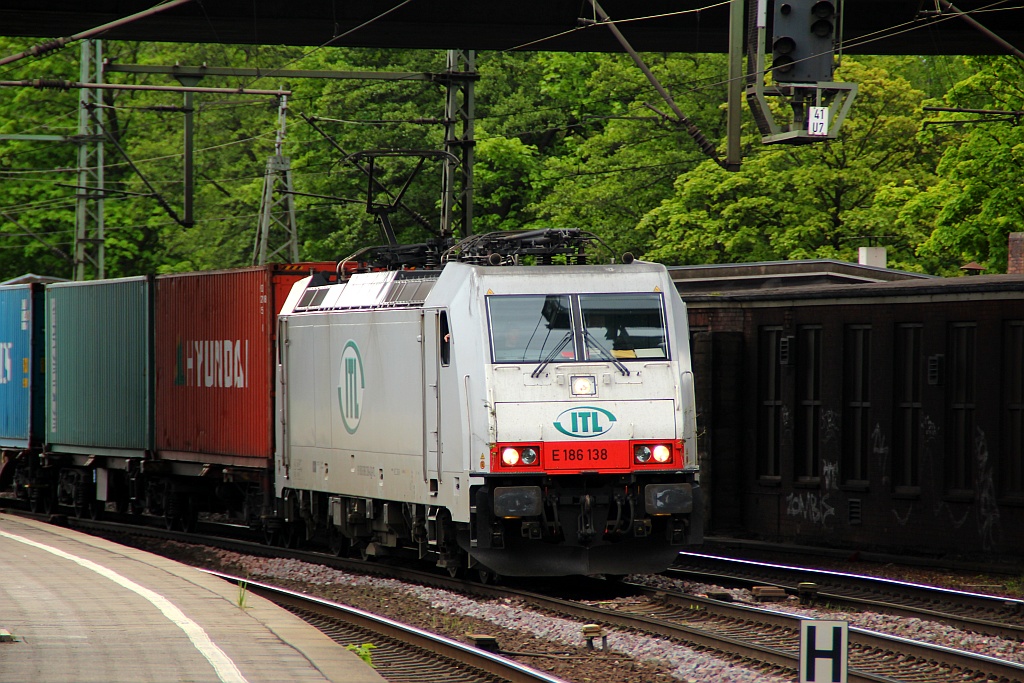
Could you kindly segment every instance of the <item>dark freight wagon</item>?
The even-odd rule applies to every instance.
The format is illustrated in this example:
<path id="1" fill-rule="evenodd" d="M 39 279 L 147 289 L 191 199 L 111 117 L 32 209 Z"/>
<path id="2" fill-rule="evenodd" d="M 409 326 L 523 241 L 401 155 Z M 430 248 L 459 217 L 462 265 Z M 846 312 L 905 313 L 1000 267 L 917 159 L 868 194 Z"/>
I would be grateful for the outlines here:
<path id="1" fill-rule="evenodd" d="M 293 283 L 314 270 L 334 270 L 334 263 L 263 266 L 244 269 L 159 276 L 155 283 L 155 396 L 156 452 L 161 460 L 223 465 L 264 466 L 273 456 L 272 384 L 273 348 L 277 315 Z"/>
<path id="2" fill-rule="evenodd" d="M 1020 275 L 983 276 L 734 291 L 720 281 L 715 292 L 684 295 L 695 331 L 695 376 L 701 377 L 698 402 L 709 465 L 702 474 L 711 491 L 712 533 L 739 533 L 751 538 L 851 549 L 1024 558 L 1021 529 L 1024 524 L 1024 278 Z"/>
<path id="3" fill-rule="evenodd" d="M 42 438 L 44 410 L 42 394 L 37 390 L 43 383 L 42 352 L 43 348 L 41 307 L 42 301 L 42 287 L 37 285 L 0 286 L 0 450 L 23 450 L 39 444 Z"/>

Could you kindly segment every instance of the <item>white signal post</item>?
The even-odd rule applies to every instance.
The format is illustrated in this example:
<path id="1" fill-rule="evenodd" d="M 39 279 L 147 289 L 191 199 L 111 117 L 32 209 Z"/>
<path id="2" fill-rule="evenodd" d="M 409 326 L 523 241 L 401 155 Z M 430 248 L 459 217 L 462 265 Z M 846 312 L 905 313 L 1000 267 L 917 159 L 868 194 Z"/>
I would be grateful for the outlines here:
<path id="1" fill-rule="evenodd" d="M 800 620 L 800 631 L 799 683 L 847 683 L 848 657 L 848 621 L 814 620 Z"/>

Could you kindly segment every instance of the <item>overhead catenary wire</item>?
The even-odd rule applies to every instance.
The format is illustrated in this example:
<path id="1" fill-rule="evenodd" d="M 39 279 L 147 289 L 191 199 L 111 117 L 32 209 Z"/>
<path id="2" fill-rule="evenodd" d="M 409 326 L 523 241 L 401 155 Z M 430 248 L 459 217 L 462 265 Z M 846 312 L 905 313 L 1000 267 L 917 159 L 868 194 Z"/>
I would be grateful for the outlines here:
<path id="1" fill-rule="evenodd" d="M 908 30 L 912 30 L 934 24 L 937 21 L 943 20 L 947 20 L 950 18 L 956 18 L 954 17 L 943 17 L 939 19 L 934 19 L 930 21 L 924 22 L 919 21 L 914 23 L 914 25 Z M 882 40 L 892 36 L 887 34 L 876 37 L 872 40 Z M 974 12 L 989 11 L 1005 11 L 1003 10 L 985 9 L 987 10 L 974 10 Z M 718 81 L 718 82 L 704 86 L 702 87 L 707 87 L 711 85 L 717 85 L 728 81 Z M 161 158 L 172 158 L 179 157 L 182 155 L 168 155 Z M 860 39 L 864 42 L 856 43 L 859 45 L 866 44 L 870 41 L 863 41 L 864 36 Z M 994 3 L 987 7 L 991 8 L 1004 3 Z M 239 141 L 234 141 L 226 144 L 239 144 Z M 600 173 L 607 173 L 616 172 L 618 171 L 603 171 Z M 701 87 L 698 87 L 693 90 L 697 91 L 701 89 Z M 507 115 L 512 116 L 516 115 L 515 112 Z M 1007 9 L 1013 9 L 1011 8 L 1004 8 Z M 126 163 L 121 165 L 127 165 Z"/>
<path id="2" fill-rule="evenodd" d="M 592 28 L 599 25 L 619 24 L 660 19 L 694 13 L 698 14 L 720 6 L 728 5 L 731 0 L 725 0 L 702 7 L 644 16 L 613 20 L 609 19 L 581 23 L 569 29 L 542 37 L 525 43 L 504 49 L 503 52 L 510 52 L 519 51 L 525 48 L 540 44 L 571 33 Z"/>
<path id="3" fill-rule="evenodd" d="M 35 46 L 23 52 L 0 59 L 0 67 L 31 56 L 38 57 L 55 50 L 60 49 L 71 43 L 91 38 L 102 34 L 110 30 L 166 10 L 190 3 L 193 0 L 168 0 L 146 10 L 107 23 L 97 27 L 68 36 L 49 41 Z"/>
<path id="4" fill-rule="evenodd" d="M 349 30 L 334 36 L 327 41 L 299 57 L 288 62 L 278 68 L 258 77 L 249 83 L 254 82 L 260 78 L 275 77 L 277 71 L 279 71 L 313 54 L 322 49 L 330 46 L 345 37 L 359 30 L 368 26 L 402 8 L 414 0 L 401 0 L 398 4 Z"/>

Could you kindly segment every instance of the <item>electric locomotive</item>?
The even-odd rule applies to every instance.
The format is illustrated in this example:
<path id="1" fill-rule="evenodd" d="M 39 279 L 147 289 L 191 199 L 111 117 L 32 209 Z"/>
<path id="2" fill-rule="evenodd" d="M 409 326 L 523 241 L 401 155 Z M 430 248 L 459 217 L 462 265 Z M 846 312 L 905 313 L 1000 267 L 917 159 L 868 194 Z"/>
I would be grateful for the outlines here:
<path id="1" fill-rule="evenodd" d="M 653 264 L 500 266 L 448 261 L 441 268 L 313 275 L 295 284 L 279 316 L 277 342 L 275 491 L 277 511 L 268 523 L 290 533 L 325 529 L 338 552 L 349 550 L 367 557 L 411 552 L 455 573 L 468 567 L 486 575 L 523 576 L 652 572 L 669 566 L 680 549 L 702 541 L 703 501 L 698 479 L 694 397 L 686 309 L 663 266 Z M 491 255 L 490 264 L 510 260 Z"/>

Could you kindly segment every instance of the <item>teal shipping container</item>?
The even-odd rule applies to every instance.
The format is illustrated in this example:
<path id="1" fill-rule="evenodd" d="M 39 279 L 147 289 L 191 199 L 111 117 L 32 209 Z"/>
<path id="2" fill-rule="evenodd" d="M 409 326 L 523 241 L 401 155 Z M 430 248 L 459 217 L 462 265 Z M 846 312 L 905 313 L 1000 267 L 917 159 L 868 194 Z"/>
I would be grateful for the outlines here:
<path id="1" fill-rule="evenodd" d="M 45 381 L 47 446 L 53 452 L 138 456 L 152 451 L 153 433 L 152 311 L 153 287 L 150 277 L 49 284 L 45 291 L 46 373 Z"/>
<path id="2" fill-rule="evenodd" d="M 0 287 L 0 449 L 23 450 L 41 445 L 44 430 L 43 355 L 42 287 L 38 283 Z"/>

